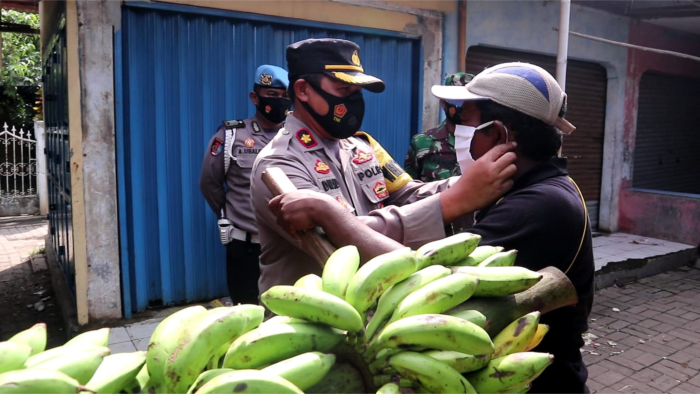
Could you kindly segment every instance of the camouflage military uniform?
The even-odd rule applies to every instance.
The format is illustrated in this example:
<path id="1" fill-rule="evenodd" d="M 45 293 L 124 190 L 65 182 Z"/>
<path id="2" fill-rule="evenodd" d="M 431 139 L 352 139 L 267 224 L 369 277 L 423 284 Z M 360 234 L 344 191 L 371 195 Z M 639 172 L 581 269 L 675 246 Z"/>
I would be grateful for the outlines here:
<path id="1" fill-rule="evenodd" d="M 411 140 L 410 146 L 406 157 L 404 166 L 407 173 L 415 179 L 419 179 L 424 182 L 430 182 L 445 179 L 457 175 L 462 175 L 457 162 L 454 146 L 454 134 L 449 133 L 446 126 L 445 121 L 437 127 L 415 135 Z"/>

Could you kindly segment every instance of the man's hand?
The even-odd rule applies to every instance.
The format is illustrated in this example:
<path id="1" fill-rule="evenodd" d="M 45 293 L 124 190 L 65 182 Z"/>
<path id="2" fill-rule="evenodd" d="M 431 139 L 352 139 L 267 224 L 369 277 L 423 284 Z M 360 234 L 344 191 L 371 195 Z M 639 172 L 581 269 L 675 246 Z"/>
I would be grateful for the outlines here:
<path id="1" fill-rule="evenodd" d="M 270 200 L 268 206 L 272 212 L 276 215 L 278 225 L 295 238 L 297 237 L 297 232 L 308 230 L 321 225 L 320 217 L 324 215 L 334 215 L 335 209 L 344 209 L 340 204 L 331 197 L 323 193 L 307 190 L 297 190 L 279 195 Z"/>
<path id="2" fill-rule="evenodd" d="M 515 141 L 497 145 L 473 163 L 453 186 L 439 195 L 445 223 L 451 222 L 460 216 L 484 208 L 506 193 L 513 185 L 512 177 L 516 171 L 515 165 L 516 155 L 512 152 L 516 146 Z"/>

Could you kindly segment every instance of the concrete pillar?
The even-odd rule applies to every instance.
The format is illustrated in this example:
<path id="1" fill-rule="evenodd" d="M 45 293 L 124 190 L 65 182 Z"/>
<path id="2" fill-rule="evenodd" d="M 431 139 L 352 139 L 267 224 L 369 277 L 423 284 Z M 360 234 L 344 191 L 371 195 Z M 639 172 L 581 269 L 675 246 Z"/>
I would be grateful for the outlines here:
<path id="1" fill-rule="evenodd" d="M 46 216 L 49 212 L 49 204 L 47 182 L 47 172 L 46 157 L 44 149 L 45 149 L 45 134 L 44 121 L 34 121 L 34 132 L 37 143 L 36 144 L 36 154 L 37 166 L 36 171 L 37 193 L 39 198 L 40 214 Z"/>

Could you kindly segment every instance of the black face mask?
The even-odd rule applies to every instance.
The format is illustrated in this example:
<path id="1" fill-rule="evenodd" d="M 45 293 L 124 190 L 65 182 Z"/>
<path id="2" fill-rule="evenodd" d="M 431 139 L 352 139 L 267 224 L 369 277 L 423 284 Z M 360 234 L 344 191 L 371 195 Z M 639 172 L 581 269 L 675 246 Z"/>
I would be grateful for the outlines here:
<path id="1" fill-rule="evenodd" d="M 257 109 L 266 119 L 275 124 L 278 124 L 284 121 L 292 105 L 291 100 L 285 97 L 272 97 L 258 96 L 258 102 Z"/>
<path id="2" fill-rule="evenodd" d="M 461 123 L 461 108 L 452 104 L 445 102 L 444 111 L 447 119 L 449 119 L 453 124 L 458 125 Z"/>
<path id="3" fill-rule="evenodd" d="M 365 105 L 362 92 L 359 90 L 346 97 L 340 97 L 327 93 L 318 86 L 310 83 L 314 90 L 320 94 L 327 103 L 329 107 L 328 113 L 324 115 L 319 114 L 306 102 L 302 102 L 303 106 L 324 129 L 333 137 L 339 139 L 344 139 L 353 135 L 360 129 L 364 115 L 365 109 Z"/>

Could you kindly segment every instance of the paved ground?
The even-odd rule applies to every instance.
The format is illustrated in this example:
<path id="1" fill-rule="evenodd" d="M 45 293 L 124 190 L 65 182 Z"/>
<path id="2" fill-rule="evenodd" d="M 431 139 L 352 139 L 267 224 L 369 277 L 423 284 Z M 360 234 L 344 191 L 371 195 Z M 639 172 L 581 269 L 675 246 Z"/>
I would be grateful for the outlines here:
<path id="1" fill-rule="evenodd" d="M 603 393 L 700 393 L 700 301 L 700 268 L 682 267 L 620 287 L 610 287 L 596 292 L 587 343 L 584 349 L 584 357 L 589 369 L 589 388 L 593 391 Z"/>

